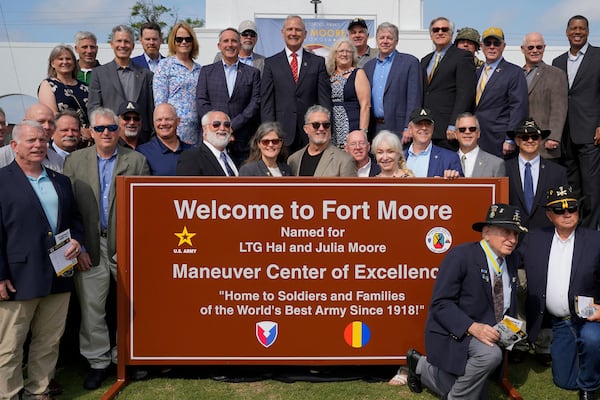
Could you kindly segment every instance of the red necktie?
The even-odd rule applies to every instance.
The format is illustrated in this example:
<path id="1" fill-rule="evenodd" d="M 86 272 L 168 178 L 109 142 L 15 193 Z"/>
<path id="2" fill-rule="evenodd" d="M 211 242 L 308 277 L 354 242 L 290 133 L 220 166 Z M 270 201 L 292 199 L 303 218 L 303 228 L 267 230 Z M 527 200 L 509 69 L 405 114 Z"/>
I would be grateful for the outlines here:
<path id="1" fill-rule="evenodd" d="M 297 84 L 298 78 L 298 64 L 297 55 L 294 51 L 292 54 L 292 59 L 290 64 L 292 73 L 293 75 L 294 80 Z"/>

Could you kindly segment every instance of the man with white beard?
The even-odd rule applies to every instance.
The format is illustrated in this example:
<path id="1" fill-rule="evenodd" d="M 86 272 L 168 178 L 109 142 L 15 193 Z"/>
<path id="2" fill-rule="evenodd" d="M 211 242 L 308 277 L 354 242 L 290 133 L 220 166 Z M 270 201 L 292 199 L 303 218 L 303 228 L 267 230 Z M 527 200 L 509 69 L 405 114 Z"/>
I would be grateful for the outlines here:
<path id="1" fill-rule="evenodd" d="M 226 147 L 231 140 L 232 135 L 231 122 L 228 115 L 220 111 L 210 111 L 203 116 L 201 120 L 203 131 L 203 142 L 196 148 L 185 151 L 180 155 L 176 170 L 176 175 L 191 176 L 238 176 L 238 170 L 227 152 Z"/>
<path id="2" fill-rule="evenodd" d="M 142 126 L 142 120 L 140 111 L 138 105 L 134 102 L 126 102 L 120 105 L 118 112 L 120 129 L 119 138 L 119 145 L 127 147 L 133 150 L 135 150 L 137 146 L 144 143 L 139 136 Z"/>

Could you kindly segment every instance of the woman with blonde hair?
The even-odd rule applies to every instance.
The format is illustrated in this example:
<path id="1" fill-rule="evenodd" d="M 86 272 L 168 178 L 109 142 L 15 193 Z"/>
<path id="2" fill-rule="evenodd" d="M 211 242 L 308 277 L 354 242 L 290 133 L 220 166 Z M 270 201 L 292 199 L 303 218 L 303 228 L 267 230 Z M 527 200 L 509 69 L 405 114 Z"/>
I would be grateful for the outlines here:
<path id="1" fill-rule="evenodd" d="M 406 162 L 403 153 L 401 140 L 397 135 L 387 130 L 382 130 L 374 138 L 372 144 L 372 151 L 375 156 L 377 162 L 381 169 L 381 172 L 376 176 L 381 177 L 399 177 L 403 178 L 415 176 L 412 170 L 411 170 L 406 167 Z"/>
<path id="2" fill-rule="evenodd" d="M 201 66 L 193 60 L 197 58 L 199 51 L 198 40 L 193 29 L 187 23 L 179 21 L 175 24 L 170 33 L 168 39 L 169 56 L 161 60 L 159 64 L 153 79 L 153 88 L 155 105 L 168 103 L 174 106 L 180 119 L 180 123 L 177 129 L 177 134 L 182 141 L 197 146 L 201 141 L 200 134 L 201 128 L 196 106 L 196 87 Z"/>
<path id="3" fill-rule="evenodd" d="M 342 39 L 334 44 L 326 61 L 326 67 L 329 74 L 332 90 L 331 96 L 333 102 L 332 123 L 332 140 L 335 145 L 341 147 L 345 145 L 348 134 L 355 130 L 362 130 L 367 133 L 369 124 L 371 101 L 371 88 L 365 72 L 356 66 L 358 61 L 356 48 L 352 42 L 347 39 Z"/>

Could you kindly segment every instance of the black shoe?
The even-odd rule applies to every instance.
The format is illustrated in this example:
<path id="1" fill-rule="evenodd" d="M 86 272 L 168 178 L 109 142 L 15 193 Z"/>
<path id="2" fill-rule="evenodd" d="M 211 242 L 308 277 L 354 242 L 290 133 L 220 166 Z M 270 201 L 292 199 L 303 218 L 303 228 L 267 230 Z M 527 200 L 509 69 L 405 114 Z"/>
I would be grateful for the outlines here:
<path id="1" fill-rule="evenodd" d="M 579 399 L 582 400 L 595 400 L 597 399 L 596 392 L 594 391 L 587 391 L 579 390 Z"/>
<path id="2" fill-rule="evenodd" d="M 85 380 L 83 385 L 85 389 L 89 390 L 93 390 L 98 389 L 106 378 L 108 374 L 107 368 L 99 369 L 91 368 Z"/>
<path id="3" fill-rule="evenodd" d="M 63 388 L 60 383 L 58 383 L 54 378 L 49 381 L 48 390 L 48 394 L 51 396 L 55 396 L 59 395 L 63 393 Z"/>
<path id="4" fill-rule="evenodd" d="M 418 393 L 422 393 L 422 384 L 419 376 L 416 371 L 417 365 L 421 357 L 421 355 L 417 350 L 410 348 L 407 353 L 407 361 L 408 373 L 407 384 L 411 392 Z"/>
<path id="5" fill-rule="evenodd" d="M 526 357 L 528 353 L 524 351 L 518 350 L 513 350 L 508 352 L 508 359 L 509 363 L 514 364 L 518 364 L 524 362 Z"/>
<path id="6" fill-rule="evenodd" d="M 544 353 L 537 353 L 536 356 L 536 358 L 539 364 L 545 367 L 551 367 L 552 365 L 552 359 L 550 354 Z"/>

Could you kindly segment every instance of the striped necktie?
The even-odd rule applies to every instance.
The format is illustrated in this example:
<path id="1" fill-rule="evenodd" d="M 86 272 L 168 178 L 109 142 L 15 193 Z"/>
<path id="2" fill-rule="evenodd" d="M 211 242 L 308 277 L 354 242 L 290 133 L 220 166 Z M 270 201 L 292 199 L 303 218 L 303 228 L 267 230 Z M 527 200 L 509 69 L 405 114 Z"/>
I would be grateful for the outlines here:
<path id="1" fill-rule="evenodd" d="M 436 57 L 434 63 L 434 64 L 428 76 L 428 84 L 430 83 L 435 72 L 437 68 L 441 58 L 441 54 L 438 52 L 437 54 L 436 52 Z"/>
<path id="2" fill-rule="evenodd" d="M 491 68 L 491 66 L 487 65 L 484 70 L 481 77 L 476 93 L 476 105 L 480 104 L 479 103 L 484 90 L 487 83 L 489 72 Z"/>

